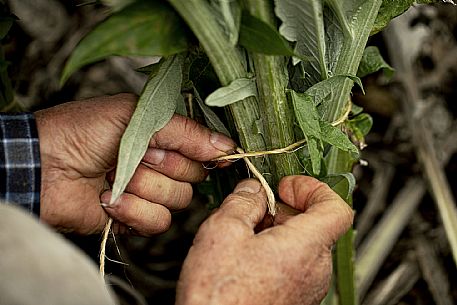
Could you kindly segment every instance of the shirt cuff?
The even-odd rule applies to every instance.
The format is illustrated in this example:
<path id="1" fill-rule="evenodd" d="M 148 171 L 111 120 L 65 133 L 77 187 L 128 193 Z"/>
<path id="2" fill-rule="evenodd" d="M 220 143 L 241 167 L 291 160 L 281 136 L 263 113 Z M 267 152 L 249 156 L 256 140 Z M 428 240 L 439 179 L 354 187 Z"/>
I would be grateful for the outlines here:
<path id="1" fill-rule="evenodd" d="M 29 210 L 39 217 L 40 213 L 40 207 L 39 202 L 40 198 L 41 176 L 40 153 L 37 129 L 35 119 L 32 113 L 0 113 L 0 198 L 10 203 L 19 205 Z"/>

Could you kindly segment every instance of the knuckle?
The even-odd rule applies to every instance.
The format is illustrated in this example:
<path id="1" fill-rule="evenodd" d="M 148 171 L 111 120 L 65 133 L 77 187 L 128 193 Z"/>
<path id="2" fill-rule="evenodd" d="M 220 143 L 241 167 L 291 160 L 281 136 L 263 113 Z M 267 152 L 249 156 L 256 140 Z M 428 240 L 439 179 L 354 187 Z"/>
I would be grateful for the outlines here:
<path id="1" fill-rule="evenodd" d="M 181 183 L 183 184 L 176 188 L 174 188 L 170 190 L 174 195 L 174 200 L 176 204 L 175 208 L 178 209 L 183 209 L 187 207 L 190 203 L 192 199 L 193 194 L 193 190 L 191 185 L 188 183 Z M 172 198 L 173 196 L 169 196 Z"/>
<path id="2" fill-rule="evenodd" d="M 195 121 L 190 119 L 184 118 L 183 119 L 183 130 L 185 133 L 190 135 L 197 134 L 200 129 L 200 125 Z"/>
<path id="3" fill-rule="evenodd" d="M 243 220 L 237 217 L 224 213 L 223 209 L 219 209 L 219 210 L 208 218 L 201 226 L 199 231 L 203 232 L 199 234 L 208 235 L 212 235 L 216 239 L 223 240 L 229 236 L 232 238 L 236 238 L 238 236 L 243 234 L 244 230 L 239 228 L 245 228 L 246 224 Z"/>
<path id="4" fill-rule="evenodd" d="M 175 175 L 179 177 L 187 177 L 192 176 L 194 167 L 193 169 L 192 163 L 190 160 L 183 158 L 178 162 L 178 164 L 175 170 L 176 170 Z"/>
<path id="5" fill-rule="evenodd" d="M 152 229 L 153 227 L 152 233 L 161 233 L 165 232 L 170 228 L 172 220 L 171 221 L 171 216 L 170 212 L 168 210 L 164 211 L 158 212 L 154 215 L 156 216 L 153 223 L 152 224 Z"/>
<path id="6" fill-rule="evenodd" d="M 224 201 L 225 206 L 226 205 L 235 205 L 233 204 L 240 206 L 250 206 L 257 205 L 258 203 L 258 198 L 255 194 L 245 193 L 240 194 L 240 193 L 235 194 L 231 193 L 233 194 L 228 195 Z"/>

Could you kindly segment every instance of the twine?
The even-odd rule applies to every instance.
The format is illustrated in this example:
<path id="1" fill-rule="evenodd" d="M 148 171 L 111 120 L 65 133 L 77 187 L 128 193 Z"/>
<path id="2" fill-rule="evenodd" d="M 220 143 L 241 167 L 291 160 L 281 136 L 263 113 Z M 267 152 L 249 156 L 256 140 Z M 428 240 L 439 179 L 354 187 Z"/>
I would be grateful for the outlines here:
<path id="1" fill-rule="evenodd" d="M 268 183 L 263 176 L 257 169 L 254 165 L 248 158 L 249 157 L 243 157 L 243 159 L 253 174 L 260 182 L 262 186 L 265 190 L 267 195 L 267 202 L 269 213 L 273 216 L 275 216 L 276 210 L 276 205 L 275 196 L 273 192 Z M 244 152 L 241 148 L 237 148 L 237 152 L 241 153 L 239 154 L 244 154 Z"/>
<path id="2" fill-rule="evenodd" d="M 305 138 L 286 147 L 266 151 L 246 152 L 241 148 L 239 147 L 236 148 L 236 153 L 216 158 L 210 161 L 223 161 L 243 159 L 252 173 L 260 182 L 262 186 L 265 190 L 267 195 L 267 202 L 269 214 L 275 217 L 276 211 L 276 202 L 275 198 L 274 193 L 268 183 L 263 176 L 249 159 L 249 157 L 257 157 L 261 156 L 288 153 L 292 153 L 298 150 L 304 146 L 306 142 Z M 345 122 L 349 115 L 352 107 L 351 101 L 349 100 L 346 106 L 345 111 L 340 118 L 331 123 L 332 126 L 337 126 Z"/>
<path id="3" fill-rule="evenodd" d="M 104 278 L 105 274 L 105 267 L 106 249 L 106 245 L 108 237 L 113 221 L 114 220 L 110 217 L 109 217 L 103 231 L 102 240 L 100 247 L 99 268 L 101 277 Z"/>
<path id="4" fill-rule="evenodd" d="M 249 159 L 249 157 L 255 157 L 275 154 L 292 153 L 303 147 L 307 140 L 303 139 L 286 147 L 282 148 L 265 151 L 249 152 L 246 153 L 241 147 L 236 148 L 237 153 L 213 159 L 212 161 L 221 161 L 243 159 L 254 176 L 259 180 L 267 195 L 267 202 L 269 214 L 275 217 L 276 211 L 276 202 L 274 193 L 263 176 Z M 106 245 L 109 233 L 113 222 L 113 218 L 109 218 L 104 228 L 100 248 L 100 258 L 99 262 L 100 266 L 100 274 L 104 279 L 105 273 Z M 343 123 L 347 119 L 352 107 L 351 101 L 349 99 L 345 111 L 342 116 L 330 124 L 333 126 L 337 126 Z"/>
<path id="5" fill-rule="evenodd" d="M 228 155 L 219 157 L 211 160 L 212 161 L 220 161 L 235 160 L 250 157 L 257 157 L 261 156 L 288 153 L 292 153 L 298 150 L 304 146 L 306 142 L 306 139 L 302 139 L 284 148 L 280 148 L 264 151 L 247 152 L 232 154 Z M 350 112 L 352 107 L 351 108 L 352 103 L 348 101 L 345 111 L 341 117 L 330 124 L 336 127 L 344 122 L 347 118 Z M 235 149 L 238 152 L 243 150 L 239 147 Z"/>

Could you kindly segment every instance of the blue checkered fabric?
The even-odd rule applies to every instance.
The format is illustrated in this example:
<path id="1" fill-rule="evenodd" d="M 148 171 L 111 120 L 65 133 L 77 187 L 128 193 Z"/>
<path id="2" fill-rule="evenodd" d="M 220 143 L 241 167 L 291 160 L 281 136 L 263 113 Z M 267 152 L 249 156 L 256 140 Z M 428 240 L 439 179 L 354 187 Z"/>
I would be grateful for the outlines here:
<path id="1" fill-rule="evenodd" d="M 38 216 L 40 212 L 39 207 L 41 175 L 39 142 L 35 120 L 32 113 L 0 113 L 0 198 L 4 201 L 22 206 Z"/>

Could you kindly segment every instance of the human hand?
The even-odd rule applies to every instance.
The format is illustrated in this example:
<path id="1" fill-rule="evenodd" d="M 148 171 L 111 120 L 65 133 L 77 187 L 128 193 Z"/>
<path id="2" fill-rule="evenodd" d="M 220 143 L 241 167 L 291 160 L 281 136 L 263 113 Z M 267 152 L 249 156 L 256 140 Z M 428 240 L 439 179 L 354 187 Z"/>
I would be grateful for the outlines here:
<path id="1" fill-rule="evenodd" d="M 40 142 L 40 151 L 42 170 L 40 208 L 40 219 L 64 232 L 76 232 L 82 234 L 91 234 L 102 230 L 109 215 L 115 220 L 113 227 L 115 232 L 131 232 L 145 236 L 166 231 L 171 223 L 170 211 L 184 208 L 189 204 L 192 197 L 192 188 L 190 183 L 203 181 L 207 173 L 200 162 L 210 160 L 234 150 L 235 144 L 231 139 L 210 130 L 187 118 L 177 115 L 151 139 L 148 150 L 123 194 L 115 204 L 102 207 L 99 202 L 109 203 L 111 191 L 104 191 L 105 178 L 112 184 L 120 140 L 134 110 L 136 103 L 136 96 L 128 94 L 115 95 L 67 103 L 35 113 Z"/>
<path id="2" fill-rule="evenodd" d="M 232 194 L 228 196 L 219 209 L 202 224 L 197 234 L 183 266 L 178 284 L 176 305 L 208 304 L 221 305 L 238 304 L 261 305 L 273 304 L 277 305 L 312 304 L 319 304 L 328 289 L 332 268 L 331 248 L 336 241 L 351 225 L 353 218 L 353 212 L 345 202 L 325 184 L 313 178 L 304 176 L 290 176 L 282 179 L 279 186 L 279 196 L 288 207 L 279 211 L 273 227 L 268 228 L 256 234 L 255 229 L 263 220 L 266 210 L 266 194 L 256 180 L 245 180 L 238 185 Z M 299 210 L 301 214 L 295 215 L 285 213 L 290 207 Z"/>

